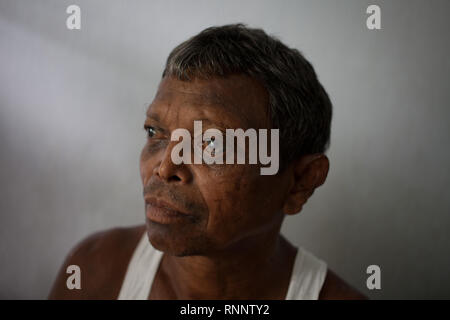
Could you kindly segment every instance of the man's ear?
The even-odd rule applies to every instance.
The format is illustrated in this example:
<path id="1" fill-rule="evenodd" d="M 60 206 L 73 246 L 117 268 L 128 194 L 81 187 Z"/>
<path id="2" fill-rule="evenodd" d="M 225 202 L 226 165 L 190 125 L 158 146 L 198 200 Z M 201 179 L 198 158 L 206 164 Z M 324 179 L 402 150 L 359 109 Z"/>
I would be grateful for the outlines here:
<path id="1" fill-rule="evenodd" d="M 326 155 L 322 154 L 307 154 L 292 163 L 291 177 L 291 181 L 286 200 L 283 209 L 283 213 L 291 215 L 299 212 L 307 201 L 309 197 L 313 194 L 314 190 L 325 182 L 329 168 L 329 161 Z"/>

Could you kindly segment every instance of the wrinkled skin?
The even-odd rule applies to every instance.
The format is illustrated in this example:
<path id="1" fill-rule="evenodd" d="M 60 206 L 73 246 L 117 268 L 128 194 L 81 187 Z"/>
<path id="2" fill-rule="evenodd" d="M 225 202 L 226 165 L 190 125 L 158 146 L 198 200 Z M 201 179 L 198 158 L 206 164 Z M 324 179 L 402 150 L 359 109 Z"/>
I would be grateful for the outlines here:
<path id="1" fill-rule="evenodd" d="M 192 132 L 194 120 L 203 119 L 203 130 L 210 128 L 231 129 L 267 128 L 269 122 L 267 114 L 267 98 L 264 89 L 247 77 L 235 76 L 230 79 L 195 80 L 191 82 L 184 82 L 169 78 L 163 79 L 156 96 L 148 111 L 149 116 L 144 124 L 158 128 L 153 137 L 149 139 L 142 151 L 140 165 L 145 194 L 157 194 L 185 211 L 193 212 L 198 219 L 191 223 L 170 224 L 162 226 L 147 220 L 149 238 L 156 248 L 174 255 L 211 254 L 229 250 L 233 246 L 246 244 L 253 247 L 265 239 L 268 234 L 275 234 L 283 219 L 282 209 L 290 181 L 283 175 L 261 175 L 259 165 L 231 164 L 186 164 L 174 165 L 171 159 L 172 148 L 179 141 L 170 141 L 170 132 L 177 128 L 185 128 Z M 163 135 L 162 129 L 168 133 Z"/>

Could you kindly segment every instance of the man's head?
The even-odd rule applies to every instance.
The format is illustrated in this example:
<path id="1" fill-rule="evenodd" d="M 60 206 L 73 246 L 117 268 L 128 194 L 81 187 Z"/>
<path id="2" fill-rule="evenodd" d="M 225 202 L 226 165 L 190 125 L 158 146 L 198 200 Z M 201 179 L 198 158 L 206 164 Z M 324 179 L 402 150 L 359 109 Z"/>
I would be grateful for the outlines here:
<path id="1" fill-rule="evenodd" d="M 265 34 L 263 30 L 246 28 L 242 25 L 230 25 L 209 28 L 176 47 L 168 57 L 162 80 L 154 100 L 148 110 L 145 124 L 149 137 L 141 155 L 140 169 L 147 205 L 147 224 L 150 241 L 158 249 L 177 255 L 210 254 L 247 242 L 257 241 L 278 234 L 284 215 L 298 213 L 315 188 L 324 183 L 328 170 L 328 159 L 323 155 L 329 144 L 331 113 L 331 104 L 312 67 L 297 50 L 289 48 L 276 39 Z M 184 128 L 193 133 L 194 120 L 203 120 L 203 131 L 209 128 L 222 129 L 279 129 L 281 170 L 274 176 L 260 174 L 260 165 L 248 164 L 174 164 L 171 158 L 171 151 L 178 142 L 171 141 L 170 136 L 175 129 Z M 171 209 L 167 210 L 163 208 L 168 203 Z M 176 216 L 176 211 L 184 213 Z"/>

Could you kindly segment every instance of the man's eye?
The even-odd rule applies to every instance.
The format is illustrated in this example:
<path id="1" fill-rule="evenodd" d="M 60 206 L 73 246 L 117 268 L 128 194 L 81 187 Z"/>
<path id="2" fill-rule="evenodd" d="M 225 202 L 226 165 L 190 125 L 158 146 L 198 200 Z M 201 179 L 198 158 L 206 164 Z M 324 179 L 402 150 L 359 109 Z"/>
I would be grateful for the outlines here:
<path id="1" fill-rule="evenodd" d="M 204 141 L 204 150 L 206 150 L 211 153 L 212 156 L 214 156 L 215 152 L 214 144 L 214 140 L 206 140 L 208 141 Z"/>
<path id="2" fill-rule="evenodd" d="M 215 146 L 215 142 L 214 144 L 215 139 L 213 136 L 212 138 L 205 141 L 204 140 L 205 146 L 205 147 L 209 147 L 208 146 L 212 148 L 216 147 Z"/>
<path id="3" fill-rule="evenodd" d="M 150 126 L 145 126 L 144 128 L 147 132 L 148 137 L 150 138 L 154 137 L 156 133 L 156 129 L 154 127 Z"/>
<path id="4" fill-rule="evenodd" d="M 214 156 L 219 154 L 223 152 L 223 146 L 221 146 L 218 142 L 220 141 L 215 141 L 215 139 L 213 136 L 212 138 L 205 141 L 204 142 L 204 147 L 207 152 L 212 156 L 214 157 Z"/>

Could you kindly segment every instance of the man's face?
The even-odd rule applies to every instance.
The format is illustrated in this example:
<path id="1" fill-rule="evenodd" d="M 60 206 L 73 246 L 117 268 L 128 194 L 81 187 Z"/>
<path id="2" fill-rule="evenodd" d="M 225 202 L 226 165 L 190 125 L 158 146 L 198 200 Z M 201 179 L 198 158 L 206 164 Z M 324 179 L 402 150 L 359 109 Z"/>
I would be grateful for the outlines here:
<path id="1" fill-rule="evenodd" d="M 178 141 L 170 141 L 171 131 L 180 128 L 188 129 L 194 139 L 194 120 L 202 120 L 202 131 L 212 128 L 222 130 L 225 138 L 225 129 L 270 129 L 270 121 L 267 113 L 268 99 L 266 91 L 258 82 L 244 75 L 233 75 L 226 78 L 215 78 L 207 80 L 195 79 L 189 82 L 167 77 L 162 80 L 154 100 L 148 108 L 145 124 L 151 133 L 142 151 L 140 161 L 140 171 L 144 189 L 144 198 L 151 199 L 146 205 L 146 220 L 148 236 L 153 245 L 159 250 L 176 255 L 210 254 L 240 244 L 240 240 L 254 238 L 278 230 L 284 217 L 281 211 L 288 187 L 288 181 L 281 171 L 276 175 L 260 175 L 260 164 L 185 164 L 175 165 L 171 158 L 171 151 Z M 166 218 L 172 211 L 158 208 L 161 204 L 160 200 L 169 204 L 184 215 Z"/>

